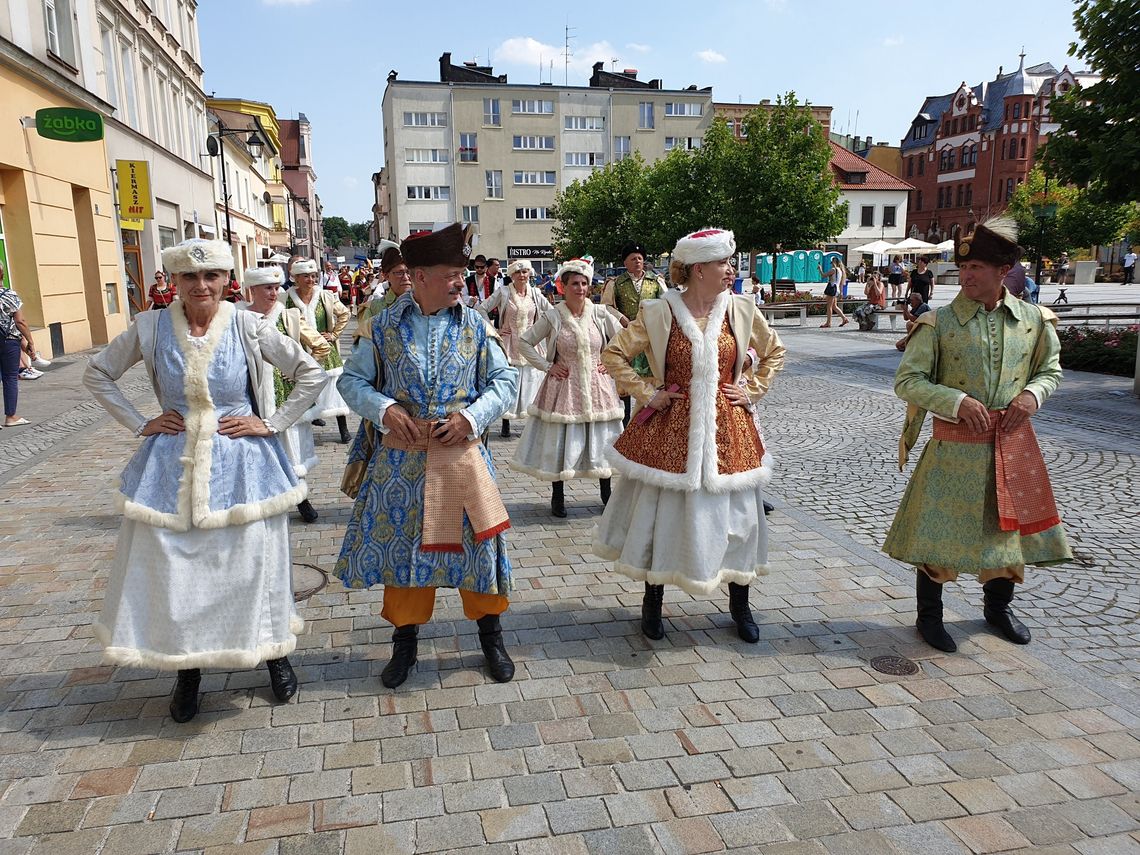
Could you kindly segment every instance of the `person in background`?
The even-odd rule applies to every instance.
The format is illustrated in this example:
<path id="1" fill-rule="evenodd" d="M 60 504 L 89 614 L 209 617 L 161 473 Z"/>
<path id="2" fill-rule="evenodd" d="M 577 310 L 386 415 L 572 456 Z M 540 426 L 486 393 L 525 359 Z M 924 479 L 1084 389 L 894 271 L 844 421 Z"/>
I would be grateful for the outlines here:
<path id="1" fill-rule="evenodd" d="M 471 307 L 475 307 L 490 295 L 486 281 L 487 261 L 485 255 L 477 254 L 472 261 L 473 272 L 465 277 L 466 297 L 466 304 Z"/>
<path id="2" fill-rule="evenodd" d="M 756 305 L 761 306 L 765 304 L 764 291 L 757 274 L 753 273 L 750 278 L 750 293 Z"/>
<path id="3" fill-rule="evenodd" d="M 38 358 L 31 332 L 22 313 L 22 301 L 16 292 L 5 286 L 4 281 L 6 273 L 4 266 L 0 263 L 0 378 L 2 376 L 4 409 L 4 427 L 16 427 L 31 424 L 29 420 L 17 415 L 18 385 L 21 374 L 21 350 L 32 359 Z"/>
<path id="4" fill-rule="evenodd" d="M 867 274 L 865 261 L 861 258 L 855 272 L 856 276 L 856 281 L 861 284 L 865 283 Z"/>
<path id="5" fill-rule="evenodd" d="M 907 341 L 917 319 L 931 310 L 927 303 L 923 302 L 921 293 L 917 291 L 911 291 L 905 301 L 900 301 L 908 335 L 895 343 L 895 348 L 901 351 L 905 350 Z"/>
<path id="6" fill-rule="evenodd" d="M 176 296 L 173 288 L 170 287 L 166 281 L 165 272 L 160 269 L 155 272 L 155 280 L 150 287 L 148 295 L 151 304 L 149 308 L 158 309 L 167 308 Z"/>
<path id="7" fill-rule="evenodd" d="M 1122 257 L 1123 285 L 1128 285 L 1133 283 L 1137 259 L 1137 254 L 1134 248 L 1130 248 Z"/>
<path id="8" fill-rule="evenodd" d="M 330 290 L 339 294 L 341 287 L 340 283 L 339 272 L 335 266 L 331 261 L 326 261 L 323 266 L 323 269 L 318 281 L 318 286 L 320 290 Z M 293 283 L 287 283 L 286 287 L 291 287 Z M 298 261 L 301 257 L 295 257 Z"/>
<path id="9" fill-rule="evenodd" d="M 864 287 L 864 293 L 867 298 L 868 302 L 853 312 L 861 331 L 871 331 L 874 327 L 874 313 L 885 308 L 886 304 L 886 291 L 879 272 L 875 271 Z"/>
<path id="10" fill-rule="evenodd" d="M 1059 259 L 1056 264 L 1056 278 L 1057 284 L 1063 286 L 1068 283 L 1068 274 L 1070 266 L 1070 260 L 1067 252 L 1062 252 Z"/>
<path id="11" fill-rule="evenodd" d="M 898 300 L 903 298 L 902 287 L 905 275 L 905 270 L 901 261 L 901 257 L 896 255 L 892 257 L 888 267 L 888 283 L 890 290 L 889 296 L 891 300 Z"/>
<path id="12" fill-rule="evenodd" d="M 236 303 L 242 300 L 242 286 L 233 271 L 230 271 L 230 276 L 224 292 L 224 300 L 231 303 Z"/>
<path id="13" fill-rule="evenodd" d="M 391 246 L 384 250 L 381 260 L 382 275 L 386 277 L 388 286 L 383 296 L 373 298 L 367 305 L 365 310 L 360 316 L 363 322 L 370 319 L 389 307 L 401 296 L 412 287 L 411 274 L 400 253 L 398 246 Z"/>
<path id="14" fill-rule="evenodd" d="M 487 259 L 487 276 L 488 288 L 485 299 L 493 294 L 495 290 L 506 283 L 500 267 L 500 263 L 498 259 L 493 257 Z"/>
<path id="15" fill-rule="evenodd" d="M 847 325 L 849 320 L 843 311 L 842 305 L 837 302 L 838 296 L 842 291 L 846 282 L 846 273 L 838 256 L 832 256 L 830 270 L 825 275 L 821 265 L 819 267 L 820 274 L 826 276 L 827 282 L 824 291 L 824 295 L 826 303 L 826 320 L 819 328 L 831 328 L 831 320 L 833 313 L 837 313 L 842 320 L 840 327 Z"/>
<path id="16" fill-rule="evenodd" d="M 923 303 L 929 304 L 932 298 L 934 286 L 934 273 L 928 268 L 929 260 L 926 256 L 917 258 L 916 268 L 910 272 L 909 277 L 908 295 L 915 290 L 921 293 Z"/>

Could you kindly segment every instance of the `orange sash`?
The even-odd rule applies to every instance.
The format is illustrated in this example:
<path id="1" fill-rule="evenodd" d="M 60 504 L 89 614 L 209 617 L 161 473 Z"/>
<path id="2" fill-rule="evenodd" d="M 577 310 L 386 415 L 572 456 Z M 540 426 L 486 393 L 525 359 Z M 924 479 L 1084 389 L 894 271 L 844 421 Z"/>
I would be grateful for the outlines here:
<path id="1" fill-rule="evenodd" d="M 1061 522 L 1041 451 L 1031 424 L 1028 419 L 1016 430 L 1009 432 L 998 429 L 1005 411 L 990 411 L 990 430 L 980 434 L 972 433 L 964 423 L 955 424 L 935 418 L 932 438 L 943 441 L 977 444 L 993 444 L 994 450 L 999 526 L 1002 531 L 1017 531 L 1023 536 L 1041 532 Z"/>

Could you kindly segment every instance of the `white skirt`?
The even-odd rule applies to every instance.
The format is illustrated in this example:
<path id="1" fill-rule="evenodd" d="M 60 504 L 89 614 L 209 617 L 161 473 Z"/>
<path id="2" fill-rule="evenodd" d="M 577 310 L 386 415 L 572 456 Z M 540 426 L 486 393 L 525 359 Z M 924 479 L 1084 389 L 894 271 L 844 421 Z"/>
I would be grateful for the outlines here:
<path id="1" fill-rule="evenodd" d="M 507 420 L 525 420 L 530 406 L 533 402 L 544 379 L 546 374 L 527 364 L 526 366 L 514 366 L 520 373 L 517 397 L 509 409 L 501 417 Z"/>
<path id="2" fill-rule="evenodd" d="M 767 530 L 761 486 L 727 493 L 677 491 L 649 485 L 624 476 L 617 484 L 595 531 L 593 553 L 614 563 L 614 570 L 632 579 L 657 584 L 673 584 L 692 594 L 708 594 L 727 582 L 749 585 L 757 576 L 767 575 Z"/>
<path id="3" fill-rule="evenodd" d="M 310 423 L 302 419 L 295 423 L 285 431 L 284 440 L 285 449 L 296 474 L 300 478 L 305 478 L 308 472 L 315 469 L 319 462 L 315 447 L 315 441 L 312 427 Z"/>
<path id="4" fill-rule="evenodd" d="M 316 419 L 324 419 L 350 415 L 350 409 L 336 388 L 336 380 L 343 372 L 343 366 L 325 370 L 330 379 L 324 387 L 313 406 L 302 416 L 305 421 L 311 422 Z"/>
<path id="5" fill-rule="evenodd" d="M 524 430 L 514 457 L 510 464 L 511 468 L 545 481 L 564 481 L 574 479 L 603 479 L 612 477 L 612 470 L 605 456 L 622 430 L 621 419 L 601 422 L 577 423 L 544 422 L 537 413 L 532 412 Z"/>
<path id="6" fill-rule="evenodd" d="M 252 668 L 264 661 L 286 656 L 296 648 L 296 635 L 304 628 L 293 600 L 288 520 L 284 513 L 238 526 L 180 533 L 124 518 L 101 615 L 94 627 L 95 638 L 104 646 L 104 657 L 113 664 L 169 670 L 209 667 Z"/>

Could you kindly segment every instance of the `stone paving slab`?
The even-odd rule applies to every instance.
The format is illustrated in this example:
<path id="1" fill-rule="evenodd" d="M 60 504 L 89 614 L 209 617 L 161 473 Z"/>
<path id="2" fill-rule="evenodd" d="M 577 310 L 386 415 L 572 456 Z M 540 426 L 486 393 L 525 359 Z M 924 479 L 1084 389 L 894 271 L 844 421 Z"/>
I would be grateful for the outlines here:
<path id="1" fill-rule="evenodd" d="M 880 555 L 867 512 L 885 529 L 904 479 L 858 481 L 852 449 L 893 445 L 899 413 L 881 369 L 885 355 L 852 337 L 805 331 L 786 336 L 796 356 L 770 399 L 767 434 L 781 459 L 771 531 L 771 574 L 753 588 L 761 643 L 746 646 L 733 635 L 724 592 L 700 598 L 666 590 L 667 639 L 650 643 L 638 631 L 640 588 L 611 572 L 587 550 L 600 504 L 593 484 L 569 484 L 567 520 L 549 517 L 547 487 L 506 467 L 518 439 L 491 442 L 514 525 L 510 538 L 519 586 L 503 625 L 519 670 L 514 682 L 499 686 L 483 674 L 477 637 L 454 592 L 441 592 L 435 617 L 422 633 L 420 663 L 406 685 L 389 692 L 377 679 L 390 651 L 390 628 L 378 617 L 380 592 L 326 588 L 301 606 L 307 625 L 293 659 L 303 686 L 291 704 L 272 704 L 265 670 L 204 674 L 204 711 L 189 725 L 177 725 L 165 714 L 172 676 L 103 665 L 90 629 L 100 604 L 118 525 L 110 491 L 135 442 L 106 418 L 76 425 L 5 477 L 0 525 L 0 851 L 6 853 L 412 853 L 849 853 L 1140 852 L 1140 699 L 1133 690 L 1135 627 L 1110 607 L 1087 611 L 1084 635 L 1062 635 L 1072 602 L 1042 581 L 1022 597 L 1039 640 L 1022 649 L 991 634 L 969 585 L 947 597 L 960 653 L 947 657 L 919 643 L 914 632 L 911 571 Z M 317 433 L 323 468 L 312 484 L 318 524 L 290 523 L 296 559 L 331 568 L 350 505 L 336 491 L 343 451 L 332 427 Z M 1135 440 L 1108 418 L 1076 397 L 1072 406 L 1057 401 L 1057 437 L 1090 424 L 1100 453 L 1115 441 L 1119 458 L 1135 462 Z M 1102 471 L 1072 474 L 1111 511 L 1135 499 L 1135 481 L 1123 479 L 1121 497 L 1102 496 Z M 880 654 L 906 655 L 921 666 L 912 677 L 889 677 L 868 666 Z M 1102 585 L 1126 613 L 1137 588 L 1123 572 Z M 1061 497 L 1086 549 L 1085 504 Z M 1066 586 L 1095 590 L 1098 574 L 1077 569 Z M 864 362 L 837 364 L 835 349 L 867 353 Z M 52 382 L 74 388 L 79 369 L 64 367 Z"/>

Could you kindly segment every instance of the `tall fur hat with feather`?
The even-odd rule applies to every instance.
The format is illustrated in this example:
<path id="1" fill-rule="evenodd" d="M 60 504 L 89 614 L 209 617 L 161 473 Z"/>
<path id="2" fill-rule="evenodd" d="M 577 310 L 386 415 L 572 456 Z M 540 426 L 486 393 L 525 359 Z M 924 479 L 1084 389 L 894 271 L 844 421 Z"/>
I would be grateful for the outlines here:
<path id="1" fill-rule="evenodd" d="M 960 238 L 955 246 L 955 261 L 958 265 L 966 261 L 978 261 L 999 266 L 1016 264 L 1023 252 L 1017 242 L 1018 232 L 1016 222 L 1009 216 L 999 216 L 975 225 L 971 231 Z"/>

